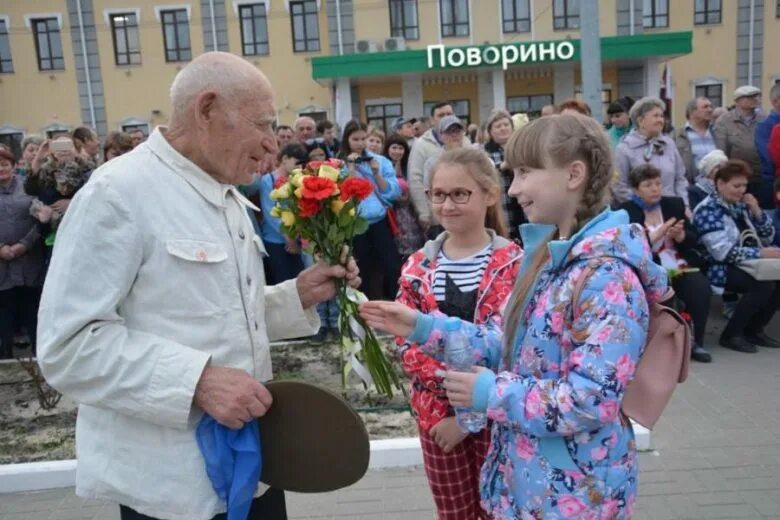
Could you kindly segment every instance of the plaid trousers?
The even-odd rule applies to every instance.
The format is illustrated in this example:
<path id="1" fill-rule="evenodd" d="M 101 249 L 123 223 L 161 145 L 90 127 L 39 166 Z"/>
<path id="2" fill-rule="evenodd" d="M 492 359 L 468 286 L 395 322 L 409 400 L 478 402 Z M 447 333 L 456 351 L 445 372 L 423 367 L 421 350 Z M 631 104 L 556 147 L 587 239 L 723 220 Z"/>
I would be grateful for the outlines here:
<path id="1" fill-rule="evenodd" d="M 424 465 L 433 497 L 438 513 L 438 520 L 469 520 L 489 518 L 480 505 L 480 487 L 479 483 L 480 471 L 485 459 L 490 443 L 490 429 L 486 428 L 480 432 L 467 436 L 451 453 L 445 453 L 429 435 L 429 433 L 419 429 Z"/>

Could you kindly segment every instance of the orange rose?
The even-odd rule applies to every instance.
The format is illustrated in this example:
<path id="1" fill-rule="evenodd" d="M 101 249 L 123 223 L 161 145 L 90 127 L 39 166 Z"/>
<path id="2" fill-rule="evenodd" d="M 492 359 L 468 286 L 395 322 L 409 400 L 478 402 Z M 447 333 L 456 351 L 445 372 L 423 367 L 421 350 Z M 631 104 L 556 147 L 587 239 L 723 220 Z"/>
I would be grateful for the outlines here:
<path id="1" fill-rule="evenodd" d="M 302 195 L 304 199 L 324 200 L 337 192 L 337 186 L 334 181 L 326 177 L 311 176 L 307 176 L 303 178 L 302 189 Z"/>

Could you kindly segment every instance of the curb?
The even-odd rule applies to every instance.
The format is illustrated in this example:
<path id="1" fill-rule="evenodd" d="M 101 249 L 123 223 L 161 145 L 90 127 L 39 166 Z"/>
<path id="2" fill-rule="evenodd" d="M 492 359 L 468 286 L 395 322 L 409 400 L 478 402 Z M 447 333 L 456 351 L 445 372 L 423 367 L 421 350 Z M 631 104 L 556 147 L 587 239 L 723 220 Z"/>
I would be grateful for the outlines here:
<path id="1" fill-rule="evenodd" d="M 75 485 L 77 460 L 63 460 L 0 465 L 0 494 L 35 491 L 58 488 L 71 487 Z M 369 464 L 371 470 L 390 468 L 418 466 L 423 463 L 419 437 L 376 440 L 370 442 L 371 454 Z M 638 451 L 651 451 L 652 447 L 650 431 L 642 426 L 634 423 L 634 428 L 637 447 Z"/>

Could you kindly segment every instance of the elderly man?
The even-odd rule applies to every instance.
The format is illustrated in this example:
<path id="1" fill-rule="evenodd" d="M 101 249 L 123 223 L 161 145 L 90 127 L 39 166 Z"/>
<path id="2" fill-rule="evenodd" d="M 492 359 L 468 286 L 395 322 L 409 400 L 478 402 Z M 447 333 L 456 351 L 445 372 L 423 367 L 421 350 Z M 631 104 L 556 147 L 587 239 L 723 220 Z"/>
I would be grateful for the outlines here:
<path id="1" fill-rule="evenodd" d="M 308 141 L 316 137 L 316 123 L 311 117 L 305 116 L 301 116 L 296 119 L 294 124 L 295 140 L 304 145 Z"/>
<path id="2" fill-rule="evenodd" d="M 698 164 L 705 155 L 716 148 L 714 136 L 712 129 L 712 119 L 713 107 L 711 101 L 704 97 L 699 97 L 688 102 L 685 113 L 687 121 L 677 134 L 675 138 L 675 143 L 686 167 L 686 177 L 689 183 L 694 183 L 699 176 Z"/>
<path id="3" fill-rule="evenodd" d="M 135 148 L 146 140 L 146 136 L 144 132 L 139 128 L 135 128 L 129 132 L 133 144 L 133 148 Z"/>
<path id="4" fill-rule="evenodd" d="M 760 106 L 761 91 L 756 87 L 747 85 L 737 88 L 734 92 L 734 99 L 735 107 L 715 121 L 714 130 L 716 146 L 725 153 L 729 159 L 739 159 L 748 163 L 754 172 L 760 172 L 760 158 L 755 146 L 755 132 L 758 125 L 766 117 L 756 111 Z"/>
<path id="5" fill-rule="evenodd" d="M 40 311 L 39 363 L 48 382 L 80 403 L 76 432 L 78 460 L 77 495 L 118 502 L 123 520 L 145 518 L 208 520 L 225 511 L 208 478 L 194 431 L 204 412 L 234 430 L 265 414 L 273 399 L 262 383 L 272 378 L 269 340 L 315 333 L 320 325 L 314 305 L 335 295 L 334 277 L 346 277 L 353 285 L 360 282 L 353 261 L 348 270 L 318 263 L 291 281 L 266 287 L 262 267 L 263 245 L 253 232 L 244 200 L 234 186 L 249 184 L 255 171 L 268 171 L 277 148 L 272 126 L 275 116 L 273 92 L 267 78 L 252 65 L 229 53 L 203 53 L 178 73 L 171 88 L 172 113 L 169 127 L 158 127 L 143 145 L 98 170 L 73 202 L 59 232 Z M 286 518 L 283 492 L 258 486 L 250 518 Z"/>

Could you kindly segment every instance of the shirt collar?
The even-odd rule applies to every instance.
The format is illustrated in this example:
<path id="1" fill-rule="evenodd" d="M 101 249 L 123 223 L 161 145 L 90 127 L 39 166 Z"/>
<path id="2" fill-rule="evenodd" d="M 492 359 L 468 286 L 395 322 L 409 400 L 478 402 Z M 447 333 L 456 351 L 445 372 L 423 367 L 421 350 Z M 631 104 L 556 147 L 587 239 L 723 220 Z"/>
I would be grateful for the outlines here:
<path id="1" fill-rule="evenodd" d="M 686 121 L 685 125 L 684 127 L 686 131 L 690 130 L 698 134 L 698 131 L 691 125 L 690 121 Z M 711 129 L 711 125 L 708 125 L 706 134 L 709 134 Z"/>
<path id="2" fill-rule="evenodd" d="M 167 127 L 157 126 L 145 144 L 161 161 L 170 167 L 173 172 L 181 177 L 197 191 L 202 197 L 215 206 L 222 208 L 226 208 L 226 198 L 229 193 L 241 204 L 257 211 L 261 211 L 238 191 L 234 185 L 220 183 L 186 157 L 172 147 L 163 134 Z"/>

